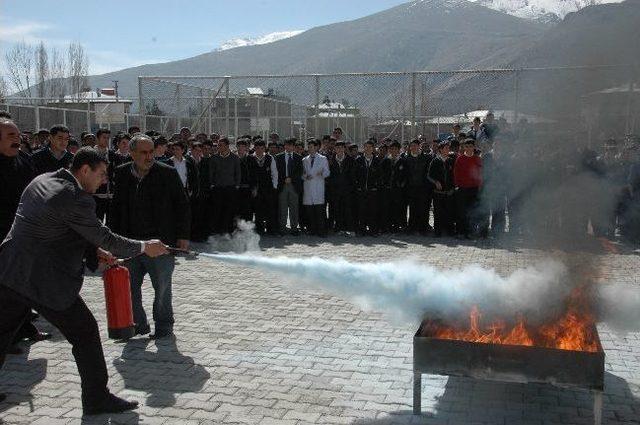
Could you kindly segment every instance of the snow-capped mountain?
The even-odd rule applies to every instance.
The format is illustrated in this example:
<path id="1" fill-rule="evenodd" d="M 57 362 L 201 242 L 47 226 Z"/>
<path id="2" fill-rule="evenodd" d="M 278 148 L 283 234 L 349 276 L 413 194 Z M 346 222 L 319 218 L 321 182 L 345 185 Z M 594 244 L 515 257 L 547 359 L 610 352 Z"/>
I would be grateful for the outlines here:
<path id="1" fill-rule="evenodd" d="M 289 38 L 304 32 L 304 30 L 295 30 L 293 31 L 283 31 L 270 33 L 262 36 L 250 38 L 237 38 L 228 40 L 223 43 L 215 50 L 218 51 L 228 50 L 233 48 L 249 46 L 266 44 Z"/>
<path id="2" fill-rule="evenodd" d="M 609 3 L 618 3 L 623 0 L 469 0 L 489 8 L 503 12 L 517 17 L 539 21 L 545 23 L 556 22 L 562 19 L 568 14 L 579 10 L 587 6 Z"/>

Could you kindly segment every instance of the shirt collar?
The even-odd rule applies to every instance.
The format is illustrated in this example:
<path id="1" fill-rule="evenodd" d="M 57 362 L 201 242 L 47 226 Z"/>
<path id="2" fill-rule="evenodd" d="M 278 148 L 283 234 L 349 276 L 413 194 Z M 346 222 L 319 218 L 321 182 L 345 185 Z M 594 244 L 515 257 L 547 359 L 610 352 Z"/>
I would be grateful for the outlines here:
<path id="1" fill-rule="evenodd" d="M 84 190 L 83 186 L 81 184 L 74 174 L 70 171 L 65 169 L 64 171 L 71 175 L 76 182 L 79 188 L 83 190 Z"/>

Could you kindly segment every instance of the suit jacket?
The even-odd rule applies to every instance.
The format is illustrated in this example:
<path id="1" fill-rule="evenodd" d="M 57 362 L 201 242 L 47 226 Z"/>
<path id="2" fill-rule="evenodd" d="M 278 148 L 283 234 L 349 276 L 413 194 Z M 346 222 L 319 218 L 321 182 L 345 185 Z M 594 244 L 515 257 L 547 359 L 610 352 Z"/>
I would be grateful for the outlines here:
<path id="1" fill-rule="evenodd" d="M 339 193 L 353 193 L 355 160 L 347 155 L 346 154 L 340 166 L 337 160 L 335 154 L 329 161 L 330 171 L 330 175 L 327 181 L 327 188 L 330 196 Z"/>
<path id="2" fill-rule="evenodd" d="M 22 195 L 13 226 L 0 248 L 0 283 L 37 303 L 55 310 L 65 310 L 75 301 L 82 287 L 84 267 L 83 262 L 85 251 L 89 248 L 101 247 L 120 257 L 129 257 L 141 253 L 141 242 L 125 238 L 116 234 L 99 222 L 95 214 L 95 202 L 92 196 L 80 188 L 72 173 L 62 169 L 55 172 L 40 175 L 29 184 Z"/>
<path id="3" fill-rule="evenodd" d="M 16 211 L 18 207 L 20 198 L 24 190 L 35 176 L 35 170 L 33 166 L 29 155 L 19 150 L 18 156 L 12 157 L 8 157 L 0 154 L 0 242 L 6 237 L 13 222 Z"/>
<path id="4" fill-rule="evenodd" d="M 109 218 L 109 224 L 113 230 L 126 236 L 144 239 L 158 238 L 168 245 L 175 246 L 178 239 L 189 239 L 191 222 L 190 203 L 177 171 L 171 166 L 155 161 L 147 175 L 139 181 L 132 173 L 132 163 L 123 164 L 116 169 L 114 191 Z"/>
<path id="5" fill-rule="evenodd" d="M 291 178 L 294 188 L 299 195 L 302 193 L 302 173 L 303 175 L 302 157 L 296 153 L 292 153 L 291 166 L 289 172 L 289 177 Z M 278 191 L 282 190 L 285 184 L 286 173 L 285 156 L 285 151 L 275 156 L 278 175 Z"/>
<path id="6" fill-rule="evenodd" d="M 380 158 L 376 156 L 372 156 L 371 166 L 367 167 L 365 156 L 361 154 L 355 161 L 354 180 L 356 192 L 376 191 L 381 184 L 382 180 L 382 162 Z"/>

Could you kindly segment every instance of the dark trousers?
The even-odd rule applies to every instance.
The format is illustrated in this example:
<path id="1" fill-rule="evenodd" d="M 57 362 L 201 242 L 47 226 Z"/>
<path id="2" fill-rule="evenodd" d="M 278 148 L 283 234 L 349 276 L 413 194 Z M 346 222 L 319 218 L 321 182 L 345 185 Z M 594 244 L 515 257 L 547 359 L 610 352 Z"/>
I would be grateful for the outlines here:
<path id="1" fill-rule="evenodd" d="M 477 209 L 479 188 L 459 188 L 456 193 L 456 208 L 458 215 L 458 233 L 467 236 L 475 233 L 477 222 Z"/>
<path id="2" fill-rule="evenodd" d="M 278 231 L 278 222 L 277 217 L 278 213 L 277 198 L 277 194 L 274 189 L 266 188 L 262 188 L 257 191 L 256 197 L 252 199 L 252 208 L 255 218 L 256 230 L 260 233 L 274 233 Z"/>
<path id="3" fill-rule="evenodd" d="M 191 239 L 194 241 L 204 241 L 209 235 L 209 205 L 211 201 L 208 192 L 203 192 L 191 198 L 192 219 L 191 232 Z"/>
<path id="4" fill-rule="evenodd" d="M 96 205 L 96 215 L 99 221 L 103 223 L 106 222 L 108 213 L 110 208 L 110 199 L 106 198 L 102 198 L 94 196 L 94 198 Z"/>
<path id="5" fill-rule="evenodd" d="M 389 212 L 389 220 L 390 226 L 393 231 L 397 231 L 404 230 L 407 226 L 407 205 L 404 188 L 395 188 L 390 191 L 388 204 Z"/>
<path id="6" fill-rule="evenodd" d="M 235 227 L 234 219 L 236 212 L 236 196 L 237 190 L 233 187 L 214 187 L 212 197 L 213 210 L 212 225 L 213 233 L 219 234 L 232 233 Z"/>
<path id="7" fill-rule="evenodd" d="M 377 227 L 378 231 L 385 233 L 391 231 L 390 220 L 390 206 L 391 188 L 382 188 L 378 190 L 378 216 L 377 218 L 378 222 Z"/>
<path id="8" fill-rule="evenodd" d="M 173 331 L 174 317 L 172 305 L 172 276 L 175 266 L 174 256 L 168 255 L 163 255 L 158 257 L 152 258 L 145 255 L 141 255 L 133 258 L 125 263 L 130 273 L 130 279 L 132 302 L 134 321 L 137 328 L 142 328 L 148 326 L 148 322 L 142 301 L 142 285 L 145 274 L 149 274 L 152 286 L 154 290 L 153 312 L 153 316 L 156 332 L 161 331 Z"/>
<path id="9" fill-rule="evenodd" d="M 422 232 L 426 231 L 428 223 L 428 212 L 427 199 L 431 199 L 428 195 L 428 188 L 420 186 L 418 187 L 411 187 L 407 188 L 407 198 L 409 209 L 409 213 L 408 230 L 415 232 Z"/>
<path id="10" fill-rule="evenodd" d="M 357 192 L 358 202 L 358 231 L 362 233 L 366 233 L 368 229 L 371 233 L 376 234 L 378 231 L 377 225 L 378 215 L 378 197 L 377 191 L 365 190 Z"/>
<path id="11" fill-rule="evenodd" d="M 329 205 L 329 215 L 330 219 L 329 223 L 333 230 L 337 232 L 342 231 L 350 231 L 354 230 L 354 224 L 352 210 L 352 202 L 353 194 L 347 190 L 334 190 L 332 193 Z"/>
<path id="12" fill-rule="evenodd" d="M 248 222 L 253 220 L 252 208 L 252 193 L 250 188 L 241 187 L 237 190 L 236 207 L 236 211 L 235 215 L 239 218 Z"/>
<path id="13" fill-rule="evenodd" d="M 436 236 L 440 236 L 444 234 L 453 235 L 455 232 L 453 219 L 455 212 L 454 201 L 453 194 L 450 194 L 434 192 L 433 200 L 434 206 L 434 233 Z"/>
<path id="14" fill-rule="evenodd" d="M 318 236 L 326 236 L 326 204 L 321 204 L 317 205 L 304 205 L 304 209 L 306 214 L 307 222 L 307 228 L 310 234 Z"/>
<path id="15" fill-rule="evenodd" d="M 0 368 L 4 362 L 5 355 L 20 327 L 29 316 L 32 308 L 36 310 L 47 320 L 60 331 L 72 346 L 72 353 L 76 362 L 81 381 L 83 405 L 91 405 L 101 401 L 108 396 L 107 384 L 108 376 L 97 323 L 94 317 L 82 299 L 78 296 L 73 304 L 63 311 L 56 311 L 34 302 L 6 287 L 0 285 L 0 309 L 2 316 L 0 323 Z"/>

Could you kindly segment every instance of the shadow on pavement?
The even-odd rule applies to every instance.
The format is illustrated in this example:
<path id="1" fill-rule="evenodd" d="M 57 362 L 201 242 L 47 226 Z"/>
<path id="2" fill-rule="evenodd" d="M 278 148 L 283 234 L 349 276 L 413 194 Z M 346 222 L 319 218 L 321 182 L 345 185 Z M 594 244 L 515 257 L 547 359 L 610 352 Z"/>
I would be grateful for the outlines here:
<path id="1" fill-rule="evenodd" d="M 20 404 L 26 403 L 29 405 L 30 411 L 34 411 L 33 402 L 34 397 L 31 393 L 32 389 L 45 378 L 47 367 L 47 360 L 42 358 L 36 359 L 28 359 L 30 348 L 29 344 L 21 343 L 19 345 L 23 352 L 17 355 L 8 355 L 0 373 L 0 392 L 7 395 L 7 399 L 0 404 L 0 413 L 5 411 Z"/>
<path id="2" fill-rule="evenodd" d="M 449 377 L 444 393 L 438 399 L 432 411 L 428 411 L 425 405 L 428 400 L 423 399 L 423 411 L 421 416 L 414 416 L 411 409 L 399 410 L 381 418 L 357 420 L 354 425 L 427 424 L 455 424 L 476 423 L 517 424 L 522 422 L 533 423 L 593 423 L 593 395 L 587 391 L 555 388 L 549 385 L 537 384 L 516 384 L 474 380 L 466 378 Z M 605 386 L 603 412 L 603 423 L 640 423 L 640 399 L 633 395 L 628 382 L 613 374 L 605 373 Z"/>
<path id="3" fill-rule="evenodd" d="M 196 364 L 193 358 L 184 355 L 179 351 L 175 338 L 167 338 L 155 341 L 156 352 L 150 349 L 151 339 L 131 339 L 125 345 L 121 357 L 114 360 L 113 364 L 124 380 L 125 388 L 147 393 L 146 405 L 153 407 L 166 407 L 173 406 L 176 401 L 175 394 L 189 392 L 199 392 L 211 376 L 202 365 Z"/>

